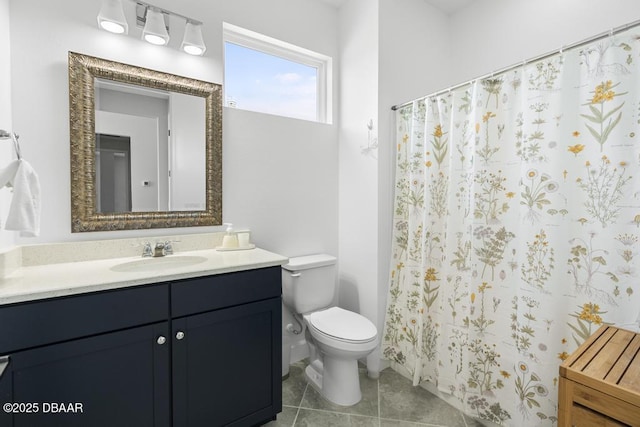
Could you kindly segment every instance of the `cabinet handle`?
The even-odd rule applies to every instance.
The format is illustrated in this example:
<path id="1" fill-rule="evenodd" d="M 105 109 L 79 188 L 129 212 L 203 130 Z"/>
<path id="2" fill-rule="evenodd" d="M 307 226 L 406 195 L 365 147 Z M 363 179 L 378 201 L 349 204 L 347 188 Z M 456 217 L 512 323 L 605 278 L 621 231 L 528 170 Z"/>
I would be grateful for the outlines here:
<path id="1" fill-rule="evenodd" d="M 186 334 L 182 331 L 178 331 L 176 334 L 176 339 L 180 340 L 184 339 L 185 335 Z"/>
<path id="2" fill-rule="evenodd" d="M 295 277 L 296 278 L 301 276 L 303 274 L 299 273 L 295 273 L 291 274 L 291 277 Z"/>
<path id="3" fill-rule="evenodd" d="M 3 375 L 5 370 L 8 365 L 9 361 L 9 356 L 4 356 L 0 357 L 0 379 Z"/>
<path id="4" fill-rule="evenodd" d="M 165 344 L 166 340 L 167 339 L 163 336 L 159 336 L 157 339 L 157 343 L 160 345 L 161 345 Z"/>

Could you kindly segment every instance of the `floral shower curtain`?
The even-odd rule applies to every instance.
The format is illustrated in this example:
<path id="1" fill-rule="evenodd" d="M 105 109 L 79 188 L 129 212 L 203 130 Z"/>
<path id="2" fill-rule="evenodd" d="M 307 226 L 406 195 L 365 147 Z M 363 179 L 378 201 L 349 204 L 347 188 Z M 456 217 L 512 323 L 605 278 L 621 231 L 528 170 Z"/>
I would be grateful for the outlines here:
<path id="1" fill-rule="evenodd" d="M 443 95 L 417 100 L 397 112 L 397 155 L 395 191 L 393 252 L 383 351 L 396 370 L 412 378 L 415 385 L 427 381 L 435 384 L 468 414 L 506 426 L 554 425 L 557 420 L 558 365 L 602 324 L 634 324 L 640 313 L 640 282 L 638 278 L 640 239 L 640 30 L 634 29 L 456 89 Z"/>

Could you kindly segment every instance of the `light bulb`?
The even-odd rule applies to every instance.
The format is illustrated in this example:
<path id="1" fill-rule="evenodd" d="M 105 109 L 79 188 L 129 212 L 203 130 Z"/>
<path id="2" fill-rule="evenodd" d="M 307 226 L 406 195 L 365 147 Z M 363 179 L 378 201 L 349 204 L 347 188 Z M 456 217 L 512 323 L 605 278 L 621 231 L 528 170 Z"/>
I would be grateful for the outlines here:
<path id="1" fill-rule="evenodd" d="M 184 51 L 189 54 L 199 56 L 203 54 L 204 52 L 205 51 L 201 48 L 196 46 L 187 45 L 183 47 L 183 49 Z"/>
<path id="2" fill-rule="evenodd" d="M 156 35 L 150 34 L 146 34 L 144 37 L 145 41 L 155 45 L 159 45 L 161 46 L 166 44 L 167 43 L 164 38 L 161 37 Z"/>
<path id="3" fill-rule="evenodd" d="M 105 30 L 113 33 L 120 34 L 124 33 L 125 31 L 125 27 L 121 24 L 109 21 L 101 21 L 100 23 L 100 27 Z"/>

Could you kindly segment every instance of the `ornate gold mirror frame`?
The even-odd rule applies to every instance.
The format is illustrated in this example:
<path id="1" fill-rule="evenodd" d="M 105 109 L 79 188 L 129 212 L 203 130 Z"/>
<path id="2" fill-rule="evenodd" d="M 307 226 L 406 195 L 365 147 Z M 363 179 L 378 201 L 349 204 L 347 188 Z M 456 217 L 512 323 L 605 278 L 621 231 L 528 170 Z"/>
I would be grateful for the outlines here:
<path id="1" fill-rule="evenodd" d="M 70 119 L 71 169 L 71 212 L 72 232 L 184 227 L 220 225 L 222 220 L 222 89 L 220 85 L 115 62 L 76 53 L 70 51 L 68 56 Z M 166 90 L 205 98 L 205 147 L 206 207 L 204 211 L 126 212 L 101 213 L 96 210 L 96 176 L 95 153 L 96 148 L 95 125 L 95 106 L 94 83 L 96 78 L 104 79 L 133 85 Z"/>

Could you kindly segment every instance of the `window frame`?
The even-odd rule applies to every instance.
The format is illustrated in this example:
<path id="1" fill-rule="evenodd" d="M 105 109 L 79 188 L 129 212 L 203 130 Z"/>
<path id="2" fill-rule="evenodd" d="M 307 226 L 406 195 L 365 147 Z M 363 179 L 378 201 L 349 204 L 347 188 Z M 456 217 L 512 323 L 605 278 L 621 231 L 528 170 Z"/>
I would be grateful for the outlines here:
<path id="1" fill-rule="evenodd" d="M 316 68 L 317 72 L 316 79 L 316 122 L 331 124 L 333 115 L 332 101 L 333 97 L 332 66 L 332 58 L 328 56 L 237 26 L 223 21 L 223 51 L 227 42 L 243 47 L 311 67 Z M 223 56 L 226 62 L 226 52 Z"/>

